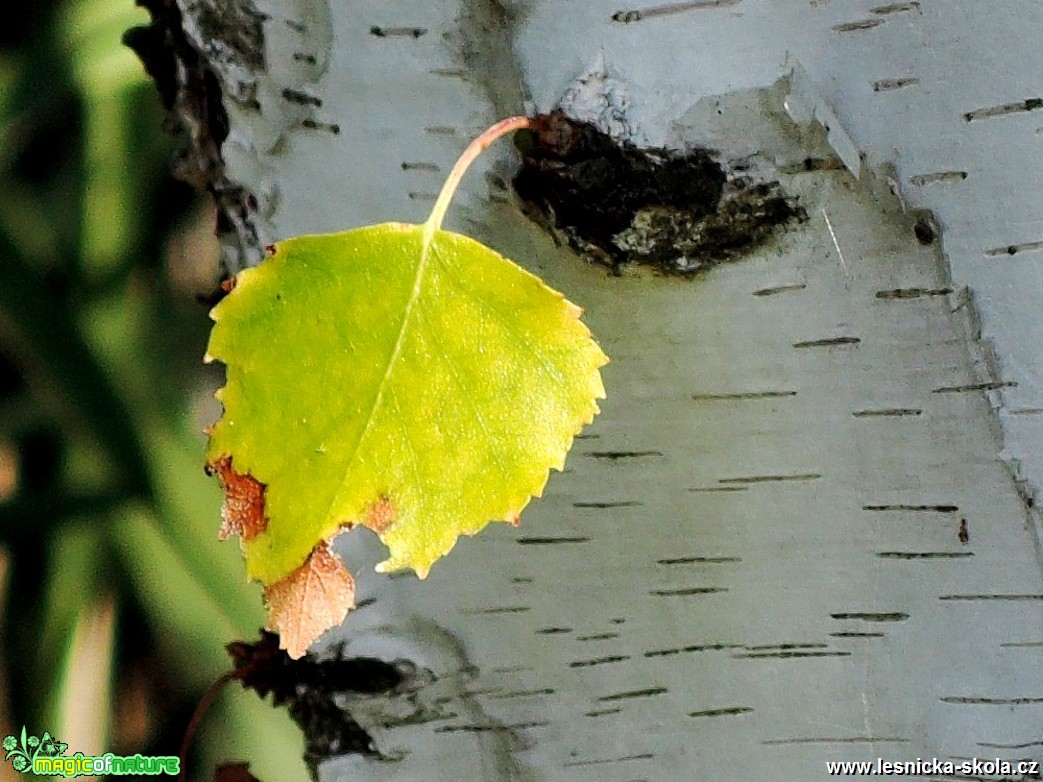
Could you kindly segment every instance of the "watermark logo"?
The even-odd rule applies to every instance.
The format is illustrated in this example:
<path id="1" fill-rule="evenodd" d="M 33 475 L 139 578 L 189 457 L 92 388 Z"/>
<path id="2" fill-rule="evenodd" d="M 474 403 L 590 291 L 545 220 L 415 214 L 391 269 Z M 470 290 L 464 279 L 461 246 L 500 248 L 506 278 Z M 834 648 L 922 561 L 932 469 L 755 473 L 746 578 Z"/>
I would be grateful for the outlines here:
<path id="1" fill-rule="evenodd" d="M 34 762 L 37 757 L 44 758 L 50 758 L 62 756 L 67 748 L 67 744 L 45 732 L 41 738 L 34 735 L 28 736 L 23 725 L 20 738 L 20 742 L 15 736 L 8 736 L 3 739 L 2 746 L 6 753 L 5 760 L 9 760 L 17 771 L 26 773 L 33 769 Z"/>
<path id="2" fill-rule="evenodd" d="M 3 739 L 2 746 L 6 752 L 5 759 L 11 762 L 14 769 L 22 773 L 32 772 L 38 775 L 62 776 L 68 778 L 83 775 L 177 775 L 180 770 L 180 759 L 173 756 L 120 756 L 110 753 L 100 756 L 86 756 L 79 752 L 69 756 L 65 755 L 68 745 L 45 731 L 42 737 L 28 735 L 23 725 L 20 737 L 8 736 Z"/>

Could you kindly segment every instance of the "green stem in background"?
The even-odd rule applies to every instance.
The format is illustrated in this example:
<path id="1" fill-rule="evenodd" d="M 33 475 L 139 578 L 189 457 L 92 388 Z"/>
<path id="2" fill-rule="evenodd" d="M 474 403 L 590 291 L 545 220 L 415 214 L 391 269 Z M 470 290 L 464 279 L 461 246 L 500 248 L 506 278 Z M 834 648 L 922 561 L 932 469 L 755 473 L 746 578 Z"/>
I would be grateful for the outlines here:
<path id="1" fill-rule="evenodd" d="M 476 158 L 500 137 L 514 131 L 533 127 L 533 119 L 523 116 L 517 116 L 500 121 L 489 128 L 471 142 L 458 159 L 445 181 L 434 205 L 431 213 L 424 225 L 423 244 L 426 247 L 435 234 L 440 228 L 451 200 L 466 171 Z"/>

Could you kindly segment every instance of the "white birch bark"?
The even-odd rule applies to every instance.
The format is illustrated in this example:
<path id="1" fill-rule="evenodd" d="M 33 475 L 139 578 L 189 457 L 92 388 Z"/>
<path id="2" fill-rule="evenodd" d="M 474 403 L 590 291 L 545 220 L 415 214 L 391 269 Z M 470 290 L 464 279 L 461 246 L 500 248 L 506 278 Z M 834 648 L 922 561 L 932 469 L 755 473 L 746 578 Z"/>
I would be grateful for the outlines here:
<path id="1" fill-rule="evenodd" d="M 212 44 L 232 128 L 222 147 L 226 181 L 256 198 L 230 243 L 251 263 L 274 238 L 392 220 L 422 221 L 445 173 L 468 139 L 503 115 L 549 110 L 563 98 L 641 143 L 713 146 L 732 156 L 754 154 L 802 202 L 810 218 L 744 258 L 689 281 L 637 273 L 613 277 L 551 241 L 497 185 L 517 164 L 506 144 L 469 176 L 448 221 L 537 272 L 587 310 L 587 320 L 611 358 L 603 413 L 515 530 L 501 525 L 460 543 L 426 581 L 372 574 L 378 546 L 361 531 L 341 538 L 339 550 L 359 580 L 364 606 L 335 633 L 350 653 L 409 659 L 433 673 L 433 682 L 405 696 L 346 702 L 385 756 L 335 758 L 321 768 L 324 780 L 530 780 L 826 779 L 828 760 L 1043 759 L 1043 592 L 1031 488 L 1043 479 L 1039 241 L 1043 236 L 1038 107 L 1041 7 L 1033 2 L 770 3 L 736 0 L 621 9 L 617 1 L 259 2 L 265 68 L 257 70 Z M 932 210 L 942 241 L 923 246 L 913 233 L 922 208 Z M 182 0 L 190 27 L 209 5 Z M 808 157 L 840 163 L 804 172 Z"/>

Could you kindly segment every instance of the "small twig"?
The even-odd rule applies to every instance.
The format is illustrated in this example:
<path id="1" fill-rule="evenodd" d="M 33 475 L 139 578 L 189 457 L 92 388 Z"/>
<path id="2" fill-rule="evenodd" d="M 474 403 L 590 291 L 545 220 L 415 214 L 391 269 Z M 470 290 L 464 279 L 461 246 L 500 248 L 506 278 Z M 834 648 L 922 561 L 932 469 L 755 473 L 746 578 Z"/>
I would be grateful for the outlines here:
<path id="1" fill-rule="evenodd" d="M 179 754 L 179 782 L 185 782 L 187 757 L 196 732 L 203 717 L 224 686 L 229 682 L 239 678 L 239 673 L 236 669 L 223 674 L 215 680 L 201 698 L 186 728 Z"/>

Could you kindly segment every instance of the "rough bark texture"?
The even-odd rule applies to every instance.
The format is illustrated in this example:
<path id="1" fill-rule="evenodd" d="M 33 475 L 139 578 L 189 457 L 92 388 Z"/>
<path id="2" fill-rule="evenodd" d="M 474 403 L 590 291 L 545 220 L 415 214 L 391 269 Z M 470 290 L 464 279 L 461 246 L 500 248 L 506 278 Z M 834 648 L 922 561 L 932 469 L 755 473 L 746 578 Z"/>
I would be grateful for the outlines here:
<path id="1" fill-rule="evenodd" d="M 205 18 L 242 19 L 246 0 L 183 2 L 186 37 L 218 82 L 229 125 L 220 147 L 223 182 L 255 197 L 227 240 L 240 264 L 273 238 L 392 219 L 421 221 L 454 157 L 476 132 L 505 114 L 561 107 L 618 139 L 671 148 L 707 147 L 777 183 L 808 217 L 740 257 L 689 280 L 624 269 L 618 277 L 586 262 L 523 216 L 503 185 L 515 170 L 508 148 L 470 176 L 450 221 L 537 271 L 581 305 L 612 361 L 605 374 L 609 395 L 603 414 L 516 529 L 494 529 L 461 544 L 424 582 L 362 573 L 359 605 L 338 634 L 350 655 L 409 660 L 432 675 L 409 693 L 342 700 L 385 759 L 345 755 L 319 768 L 323 779 L 745 780 L 826 779 L 826 760 L 1040 759 L 1039 710 L 1043 701 L 1043 598 L 1035 510 L 1021 471 L 1039 485 L 1043 382 L 1038 371 L 1043 318 L 1037 314 L 1040 166 L 1032 80 L 1040 65 L 1032 34 L 1043 20 L 1038 4 L 1011 1 L 1000 16 L 969 0 L 872 4 L 707 2 L 624 9 L 606 2 L 322 3 L 259 4 L 261 58 L 236 58 L 202 34 Z M 355 533 L 340 552 L 357 571 L 380 558 L 372 543 Z"/>

